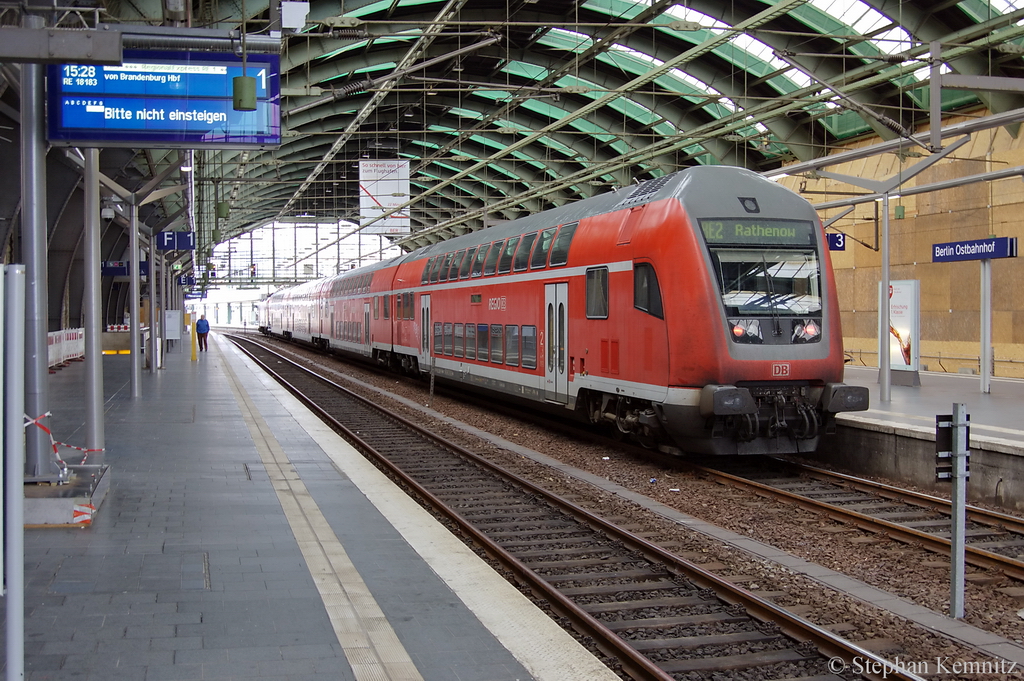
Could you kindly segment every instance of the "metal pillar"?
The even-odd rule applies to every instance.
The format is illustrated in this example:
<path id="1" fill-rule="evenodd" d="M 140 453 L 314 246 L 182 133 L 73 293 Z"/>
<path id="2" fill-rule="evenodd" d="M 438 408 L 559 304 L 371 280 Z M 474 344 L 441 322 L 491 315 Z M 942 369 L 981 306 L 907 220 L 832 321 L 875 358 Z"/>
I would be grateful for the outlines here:
<path id="1" fill-rule="evenodd" d="M 156 254 L 157 233 L 153 233 L 149 239 L 148 254 L 149 267 L 148 284 L 149 319 L 150 336 L 147 351 L 149 358 L 150 373 L 155 375 L 158 370 L 157 352 L 158 340 L 156 313 L 156 290 L 158 286 L 158 272 Z"/>
<path id="2" fill-rule="evenodd" d="M 983 259 L 979 262 L 981 266 L 980 275 L 981 300 L 980 321 L 981 325 L 980 334 L 980 362 L 981 392 L 987 394 L 991 392 L 992 352 L 992 327 L 991 264 L 991 259 Z"/>
<path id="3" fill-rule="evenodd" d="M 21 68 L 22 223 L 23 258 L 26 266 L 25 348 L 26 352 L 25 410 L 32 419 L 42 417 L 48 410 L 48 344 L 47 239 L 45 166 L 43 65 L 24 63 Z M 28 428 L 25 472 L 28 477 L 44 476 L 49 472 L 49 439 L 41 427 Z M 38 16 L 24 15 L 24 28 L 39 29 L 44 28 L 44 19 Z"/>
<path id="4" fill-rule="evenodd" d="M 100 206 L 99 149 L 85 149 L 85 220 L 84 287 L 83 306 L 84 310 L 86 402 L 86 449 L 103 450 L 105 441 L 103 406 L 102 341 L 102 311 L 100 295 L 101 281 L 100 258 Z"/>
<path id="5" fill-rule="evenodd" d="M 890 284 L 889 191 L 882 193 L 882 206 L 883 210 L 881 246 L 881 298 L 879 302 L 879 368 L 880 402 L 891 402 L 890 315 L 890 303 L 889 294 Z"/>
<path id="6" fill-rule="evenodd" d="M 129 229 L 130 243 L 129 249 L 130 257 L 129 265 L 130 285 L 129 298 L 130 322 L 131 394 L 133 398 L 141 397 L 141 361 L 140 284 L 139 263 L 141 252 L 139 241 L 138 204 L 133 200 L 130 206 L 130 225 Z"/>
<path id="7" fill-rule="evenodd" d="M 24 335 L 17 332 L 25 318 L 26 269 L 24 265 L 9 265 L 4 268 L 5 327 L 8 331 L 5 345 L 2 349 L 6 366 L 4 377 L 6 395 L 4 417 L 6 426 L 4 430 L 4 560 L 6 595 L 6 681 L 24 681 L 24 513 L 23 506 L 25 479 L 23 463 L 26 444 L 24 420 L 25 404 L 26 349 Z"/>
<path id="8" fill-rule="evenodd" d="M 171 308 L 168 297 L 169 286 L 168 285 L 168 275 L 167 258 L 166 254 L 161 253 L 160 259 L 161 269 L 161 274 L 160 281 L 161 285 L 160 298 L 161 308 L 160 321 L 159 325 L 162 350 L 160 354 L 160 368 L 164 368 L 164 358 L 166 354 L 168 341 L 166 340 L 168 335 L 166 328 L 167 318 L 167 313 Z"/>

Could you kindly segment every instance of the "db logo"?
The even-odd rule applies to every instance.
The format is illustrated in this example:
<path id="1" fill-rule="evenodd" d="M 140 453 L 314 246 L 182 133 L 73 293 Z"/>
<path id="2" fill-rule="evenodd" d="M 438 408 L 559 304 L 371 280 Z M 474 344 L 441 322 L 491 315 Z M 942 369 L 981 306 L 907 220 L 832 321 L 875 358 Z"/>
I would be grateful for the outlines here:
<path id="1" fill-rule="evenodd" d="M 789 363 L 773 362 L 771 366 L 772 374 L 772 378 L 788 378 L 791 374 L 791 368 Z"/>

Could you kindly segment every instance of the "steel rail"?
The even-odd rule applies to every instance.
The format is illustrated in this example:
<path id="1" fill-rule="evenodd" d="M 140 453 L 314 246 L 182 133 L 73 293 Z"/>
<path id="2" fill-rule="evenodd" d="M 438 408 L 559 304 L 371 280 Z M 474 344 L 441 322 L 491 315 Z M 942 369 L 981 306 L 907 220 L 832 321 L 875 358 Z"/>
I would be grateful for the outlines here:
<path id="1" fill-rule="evenodd" d="M 907 543 L 918 544 L 931 551 L 948 556 L 950 552 L 950 540 L 919 530 L 811 498 L 749 479 L 702 466 L 693 465 L 692 469 L 725 484 L 752 490 L 763 496 L 775 497 L 809 511 L 822 514 L 836 521 L 853 525 L 867 531 L 888 536 L 893 539 Z M 1012 578 L 1024 581 L 1024 562 L 968 544 L 965 550 L 965 561 L 977 567 L 999 569 Z"/>
<path id="2" fill-rule="evenodd" d="M 849 666 L 856 661 L 867 661 L 880 671 L 877 675 L 865 673 L 863 678 L 923 681 L 920 677 L 898 668 L 877 655 L 818 626 L 689 561 L 685 560 L 504 468 L 388 410 L 274 351 L 249 339 L 240 339 L 257 345 L 313 378 L 384 414 L 428 439 L 441 445 L 538 496 L 591 527 L 604 533 L 652 560 L 664 563 L 669 570 L 700 587 L 713 589 L 724 602 L 744 605 L 748 614 L 758 620 L 775 622 L 783 633 L 797 640 L 810 640 L 825 656 L 842 658 Z M 302 391 L 248 351 L 233 337 L 228 336 L 241 350 L 321 418 L 394 475 L 480 545 L 488 555 L 502 564 L 572 622 L 577 631 L 594 639 L 602 650 L 616 658 L 637 679 L 669 680 L 673 678 L 546 581 L 476 528 L 460 515 L 385 458 L 377 455 L 373 447 L 304 395 Z"/>
<path id="3" fill-rule="evenodd" d="M 842 485 L 856 490 L 875 494 L 881 497 L 927 508 L 944 513 L 950 513 L 950 500 L 858 477 L 830 471 L 805 464 L 797 464 L 785 462 L 796 466 L 809 477 Z M 967 505 L 967 521 L 999 528 L 1024 535 L 1024 518 L 982 508 L 975 506 Z"/>

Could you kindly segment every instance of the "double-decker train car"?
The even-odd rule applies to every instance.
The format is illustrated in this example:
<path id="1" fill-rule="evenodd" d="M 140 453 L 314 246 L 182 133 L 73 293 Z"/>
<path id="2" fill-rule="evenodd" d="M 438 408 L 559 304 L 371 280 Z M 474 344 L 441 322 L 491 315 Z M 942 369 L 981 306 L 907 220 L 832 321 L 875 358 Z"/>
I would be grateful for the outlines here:
<path id="1" fill-rule="evenodd" d="M 260 330 L 405 370 L 472 387 L 495 397 L 531 401 L 614 427 L 645 444 L 667 451 L 730 455 L 811 452 L 837 412 L 867 409 L 868 390 L 842 383 L 844 360 L 835 285 L 823 231 L 814 209 L 800 196 L 748 170 L 721 166 L 700 166 L 434 244 L 397 258 L 276 293 L 263 303 Z"/>

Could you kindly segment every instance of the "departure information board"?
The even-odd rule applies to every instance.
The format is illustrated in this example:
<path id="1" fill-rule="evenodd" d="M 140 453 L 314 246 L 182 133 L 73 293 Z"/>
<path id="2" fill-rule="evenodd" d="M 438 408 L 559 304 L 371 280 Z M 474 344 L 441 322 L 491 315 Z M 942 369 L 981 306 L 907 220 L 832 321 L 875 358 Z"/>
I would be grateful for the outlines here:
<path id="1" fill-rule="evenodd" d="M 256 79 L 256 111 L 237 111 L 233 110 L 233 78 L 243 75 L 241 57 L 231 54 L 174 52 L 125 51 L 123 64 L 115 66 L 70 64 L 48 66 L 48 135 L 51 143 L 70 146 L 101 147 L 141 145 L 164 148 L 266 148 L 280 145 L 280 72 L 278 55 L 256 54 L 247 55 L 245 74 Z"/>

